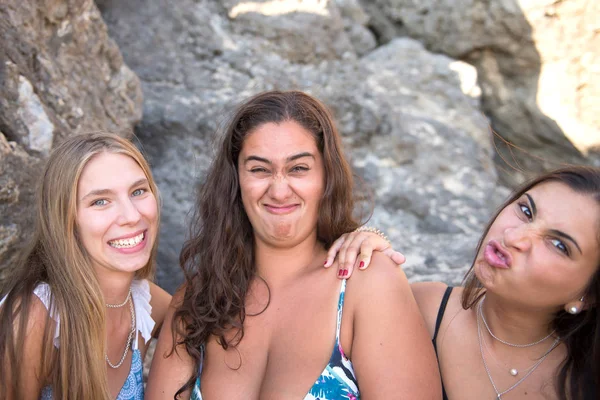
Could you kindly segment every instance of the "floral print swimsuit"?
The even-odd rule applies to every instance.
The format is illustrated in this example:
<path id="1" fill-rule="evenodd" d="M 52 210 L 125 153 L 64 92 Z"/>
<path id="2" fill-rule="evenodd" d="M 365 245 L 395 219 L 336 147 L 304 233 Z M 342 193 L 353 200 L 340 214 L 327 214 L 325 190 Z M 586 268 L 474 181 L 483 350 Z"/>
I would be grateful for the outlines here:
<path id="1" fill-rule="evenodd" d="M 341 346 L 340 339 L 340 332 L 345 291 L 346 287 L 346 280 L 343 280 L 341 287 L 337 310 L 336 339 L 333 351 L 328 364 L 310 389 L 304 400 L 326 400 L 343 399 L 356 400 L 360 399 L 360 395 L 356 378 L 351 362 L 345 355 Z M 190 400 L 202 400 L 200 384 L 201 365 L 192 395 Z"/>

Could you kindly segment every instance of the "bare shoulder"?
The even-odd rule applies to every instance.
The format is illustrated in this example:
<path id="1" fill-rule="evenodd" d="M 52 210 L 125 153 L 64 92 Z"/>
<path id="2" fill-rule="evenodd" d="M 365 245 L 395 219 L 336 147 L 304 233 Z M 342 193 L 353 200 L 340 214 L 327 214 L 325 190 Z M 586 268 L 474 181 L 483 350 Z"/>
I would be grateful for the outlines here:
<path id="1" fill-rule="evenodd" d="M 387 256 L 378 252 L 374 252 L 368 269 L 359 274 L 355 274 L 349 279 L 347 284 L 349 288 L 356 288 L 358 293 L 367 294 L 363 292 L 378 291 L 395 288 L 404 287 L 408 290 L 408 283 L 404 271 Z"/>
<path id="2" fill-rule="evenodd" d="M 415 282 L 410 285 L 417 304 L 424 319 L 431 336 L 434 334 L 437 317 L 444 294 L 448 288 L 447 284 L 440 282 Z M 453 288 L 451 295 L 451 300 L 461 296 L 459 293 L 462 288 Z"/>

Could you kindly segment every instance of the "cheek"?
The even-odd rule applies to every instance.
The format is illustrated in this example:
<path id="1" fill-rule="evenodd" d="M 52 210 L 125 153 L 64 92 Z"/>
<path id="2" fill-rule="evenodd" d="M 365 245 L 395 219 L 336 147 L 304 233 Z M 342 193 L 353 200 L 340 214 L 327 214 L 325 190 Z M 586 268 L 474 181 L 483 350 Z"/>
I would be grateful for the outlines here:
<path id="1" fill-rule="evenodd" d="M 99 213 L 95 213 L 79 212 L 76 223 L 79 235 L 83 245 L 88 251 L 92 248 L 98 246 L 102 241 L 103 236 L 106 231 L 108 225 L 107 222 L 107 216 L 103 215 L 99 215 Z"/>
<path id="2" fill-rule="evenodd" d="M 156 201 L 155 197 L 151 196 L 144 200 L 140 205 L 140 213 L 145 216 L 145 217 L 150 223 L 155 225 L 158 221 L 158 205 Z"/>

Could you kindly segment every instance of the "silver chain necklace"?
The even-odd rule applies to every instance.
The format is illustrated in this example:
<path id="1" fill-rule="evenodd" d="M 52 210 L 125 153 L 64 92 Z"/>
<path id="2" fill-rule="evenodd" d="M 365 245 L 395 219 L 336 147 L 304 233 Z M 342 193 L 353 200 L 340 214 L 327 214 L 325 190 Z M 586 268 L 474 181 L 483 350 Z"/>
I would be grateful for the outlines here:
<path id="1" fill-rule="evenodd" d="M 543 355 L 528 371 L 525 375 L 514 384 L 507 389 L 501 392 L 499 392 L 494 382 L 485 359 L 482 344 L 481 327 L 478 316 L 477 318 L 477 328 L 479 347 L 481 356 L 484 366 L 486 372 L 488 376 L 490 382 L 496 394 L 496 400 L 501 400 L 501 396 L 513 390 L 535 371 L 537 368 L 545 359 L 550 353 L 560 342 L 560 338 L 557 337 L 553 343 L 547 351 Z M 483 301 L 479 303 L 478 310 L 478 314 L 481 314 L 482 320 L 484 320 L 483 316 L 482 307 Z"/>
<path id="2" fill-rule="evenodd" d="M 495 336 L 489 327 L 482 310 L 482 307 L 485 300 L 485 294 L 481 301 L 479 308 L 482 319 L 487 330 L 491 337 L 500 342 L 506 345 L 513 347 L 520 348 L 524 348 L 533 346 L 543 342 L 552 336 L 555 332 L 555 329 L 549 334 L 547 336 L 540 339 L 534 342 L 526 344 L 516 344 L 505 341 Z"/>
<path id="3" fill-rule="evenodd" d="M 105 359 L 107 363 L 111 368 L 116 369 L 120 367 L 123 363 L 126 357 L 130 347 L 135 331 L 135 314 L 133 304 L 131 300 L 131 288 L 126 301 L 129 300 L 131 317 L 131 329 L 128 336 L 126 345 L 123 354 L 121 358 L 117 364 L 112 364 L 108 357 L 108 356 L 105 352 Z M 126 303 L 122 303 L 124 304 L 120 306 L 122 306 Z M 116 308 L 115 306 L 111 308 Z"/>
<path id="4" fill-rule="evenodd" d="M 131 297 L 132 292 L 130 286 L 126 299 L 120 304 L 111 304 L 105 303 L 105 306 L 108 308 L 119 308 L 124 306 L 128 302 Z"/>

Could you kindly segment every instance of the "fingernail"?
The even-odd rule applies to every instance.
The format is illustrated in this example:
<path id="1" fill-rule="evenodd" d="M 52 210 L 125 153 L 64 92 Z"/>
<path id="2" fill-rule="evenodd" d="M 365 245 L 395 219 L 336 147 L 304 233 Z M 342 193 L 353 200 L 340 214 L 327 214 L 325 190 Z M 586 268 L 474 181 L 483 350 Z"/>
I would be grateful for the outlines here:
<path id="1" fill-rule="evenodd" d="M 338 276 L 341 276 L 339 277 L 343 276 L 343 274 L 344 270 L 339 270 L 338 272 Z"/>
<path id="2" fill-rule="evenodd" d="M 325 260 L 324 265 L 327 265 L 328 261 L 329 260 Z"/>
<path id="3" fill-rule="evenodd" d="M 343 276 L 347 276 L 349 272 L 350 271 L 346 269 L 342 270 L 344 271 Z"/>
<path id="4" fill-rule="evenodd" d="M 363 262 L 365 261 L 361 261 L 359 265 L 360 270 L 361 269 L 364 268 L 365 263 Z"/>

